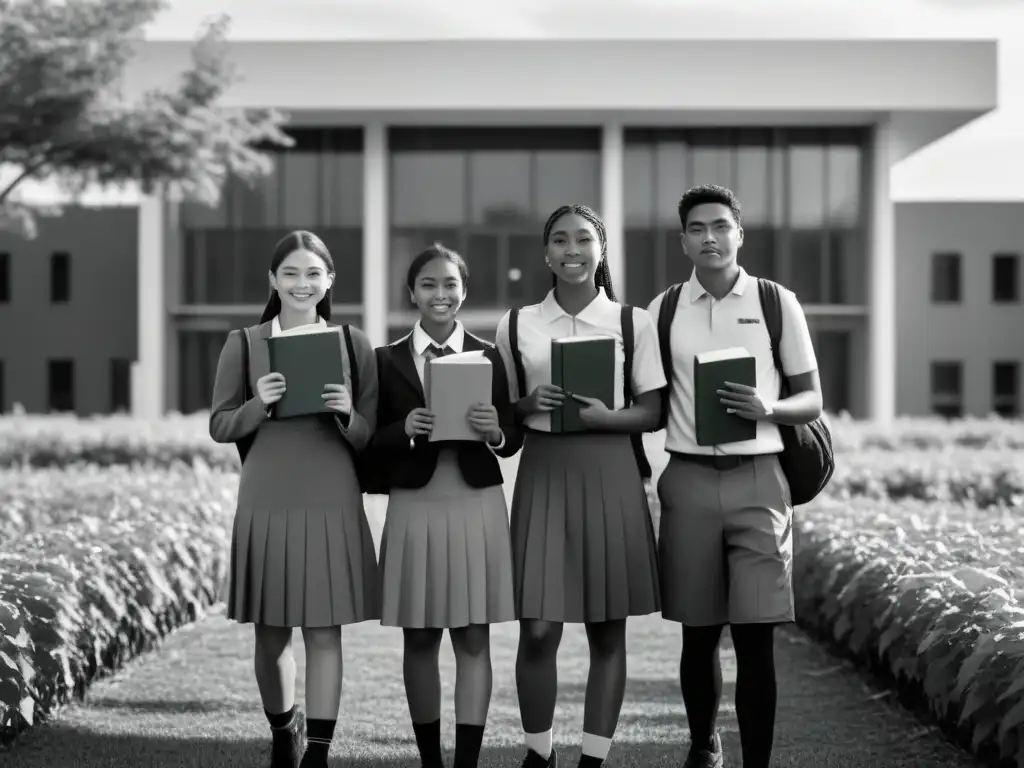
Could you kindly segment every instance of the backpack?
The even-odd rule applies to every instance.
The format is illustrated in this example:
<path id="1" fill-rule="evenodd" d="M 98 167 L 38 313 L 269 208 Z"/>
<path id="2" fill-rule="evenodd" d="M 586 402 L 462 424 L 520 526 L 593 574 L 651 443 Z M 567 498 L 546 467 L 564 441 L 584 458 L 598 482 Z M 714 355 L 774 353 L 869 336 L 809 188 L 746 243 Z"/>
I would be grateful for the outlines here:
<path id="1" fill-rule="evenodd" d="M 366 451 L 356 452 L 349 446 L 352 451 L 361 493 L 386 493 L 380 489 L 379 478 L 372 470 L 372 463 Z M 342 327 L 350 365 L 350 375 L 353 403 L 357 400 L 359 391 L 359 371 L 349 325 L 345 323 Z M 243 328 L 242 368 L 243 372 L 243 402 L 246 402 L 253 397 L 249 380 L 249 359 L 250 337 L 248 328 Z M 240 439 L 236 444 L 240 460 L 243 464 L 255 438 L 255 432 Z"/>
<path id="2" fill-rule="evenodd" d="M 632 386 L 632 371 L 635 339 L 634 330 L 633 307 L 622 304 L 620 317 L 624 346 L 623 387 L 624 407 L 628 408 L 633 403 Z M 511 310 L 509 321 L 509 336 L 511 352 L 515 365 L 518 388 L 521 397 L 526 397 L 526 379 L 518 344 L 518 322 L 519 308 Z M 644 449 L 642 433 L 633 433 L 629 436 L 642 480 L 649 480 L 652 475 L 652 470 Z"/>
<path id="3" fill-rule="evenodd" d="M 814 499 L 831 480 L 835 466 L 831 431 L 822 416 L 812 422 L 802 425 L 777 425 L 783 442 L 783 451 L 779 456 L 780 464 L 790 486 L 791 498 L 793 506 L 805 504 Z M 790 394 L 780 355 L 780 346 L 783 329 L 783 317 L 778 283 L 757 277 L 759 300 L 769 335 L 774 364 L 782 379 L 780 397 L 785 398 Z M 669 385 L 663 391 L 662 419 L 659 430 L 667 426 L 672 374 L 672 359 L 670 345 L 670 329 L 677 307 L 682 284 L 677 282 L 666 291 L 661 304 L 657 324 L 663 368 Z"/>

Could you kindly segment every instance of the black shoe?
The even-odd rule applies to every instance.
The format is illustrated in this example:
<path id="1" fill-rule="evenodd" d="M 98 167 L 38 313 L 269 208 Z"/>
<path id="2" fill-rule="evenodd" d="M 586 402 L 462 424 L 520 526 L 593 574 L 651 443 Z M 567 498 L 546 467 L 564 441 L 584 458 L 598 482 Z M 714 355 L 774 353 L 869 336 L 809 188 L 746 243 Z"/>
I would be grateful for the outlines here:
<path id="1" fill-rule="evenodd" d="M 292 724 L 288 729 L 272 730 L 272 743 L 270 768 L 300 768 L 300 763 L 305 747 L 305 719 L 301 711 L 296 710 Z"/>
<path id="2" fill-rule="evenodd" d="M 698 748 L 694 745 L 691 746 L 689 753 L 682 768 L 723 768 L 724 762 L 724 756 L 720 737 L 718 733 L 715 733 L 712 740 L 712 748 Z"/>
<path id="3" fill-rule="evenodd" d="M 307 753 L 302 758 L 299 768 L 328 768 L 328 764 L 326 760 L 316 760 Z"/>
<path id="4" fill-rule="evenodd" d="M 553 748 L 551 754 L 547 760 L 531 749 L 530 749 L 527 754 L 522 763 L 521 768 L 557 768 L 557 754 Z"/>

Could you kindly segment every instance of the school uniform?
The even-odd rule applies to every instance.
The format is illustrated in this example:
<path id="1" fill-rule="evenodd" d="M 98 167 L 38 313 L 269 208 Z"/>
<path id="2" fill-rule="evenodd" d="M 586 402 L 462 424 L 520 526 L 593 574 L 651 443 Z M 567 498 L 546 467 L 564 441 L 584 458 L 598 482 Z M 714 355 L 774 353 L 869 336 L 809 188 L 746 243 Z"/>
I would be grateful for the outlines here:
<path id="1" fill-rule="evenodd" d="M 792 508 L 789 487 L 777 457 L 784 447 L 777 424 L 758 420 L 755 439 L 716 446 L 698 446 L 695 432 L 693 363 L 695 355 L 723 348 L 744 347 L 755 357 L 757 389 L 761 397 L 771 402 L 778 397 L 781 380 L 773 361 L 768 331 L 760 305 L 757 282 L 742 269 L 732 291 L 719 301 L 708 294 L 694 273 L 682 287 L 677 310 L 670 326 L 672 376 L 665 448 L 671 457 L 657 485 L 662 508 L 659 539 L 663 617 L 686 625 L 701 626 L 735 623 L 781 623 L 795 620 L 792 587 Z M 787 378 L 818 369 L 805 317 L 794 293 L 779 286 L 784 329 L 779 352 Z M 657 318 L 664 292 L 649 305 L 649 313 Z"/>
<path id="2" fill-rule="evenodd" d="M 598 622 L 654 613 L 660 607 L 656 547 L 646 494 L 628 433 L 595 432 L 552 434 L 550 413 L 530 414 L 524 421 L 524 443 L 517 475 L 510 520 L 518 618 L 570 623 Z M 624 351 L 620 307 L 601 288 L 597 297 L 575 317 L 564 312 L 551 290 L 542 302 L 519 309 L 518 346 L 525 374 L 526 391 L 519 392 L 515 376 L 509 376 L 512 402 L 529 395 L 539 384 L 551 384 L 551 340 L 573 336 L 612 336 L 615 340 L 615 411 L 623 408 Z M 647 310 L 634 308 L 634 355 L 631 381 L 634 397 L 662 388 L 666 384 L 659 356 L 656 328 Z M 497 325 L 496 344 L 508 369 L 514 371 L 507 313 Z"/>
<path id="3" fill-rule="evenodd" d="M 242 363 L 244 333 L 233 330 L 223 347 L 218 365 L 210 419 L 210 435 L 215 441 L 225 443 L 256 433 L 241 470 L 236 513 L 233 526 L 226 615 L 239 622 L 284 627 L 316 627 L 339 626 L 379 618 L 374 548 L 354 464 L 354 454 L 368 445 L 376 420 L 377 382 L 375 356 L 366 336 L 356 328 L 350 328 L 361 384 L 348 419 L 339 414 L 322 414 L 274 420 L 257 395 L 256 382 L 270 371 L 267 338 L 282 332 L 277 318 L 249 328 L 249 386 L 253 396 L 245 402 Z"/>
<path id="4" fill-rule="evenodd" d="M 522 443 L 509 402 L 506 370 L 493 345 L 466 332 L 460 323 L 443 346 L 435 344 L 418 322 L 410 334 L 376 351 L 381 392 L 378 404 L 377 429 L 371 448 L 375 461 L 386 465 L 389 499 L 380 551 L 381 624 L 409 628 L 452 628 L 509 621 L 515 619 L 507 507 L 503 490 L 503 477 L 497 456 L 512 456 Z M 497 447 L 474 441 L 432 442 L 423 434 L 411 441 L 404 429 L 408 412 L 425 405 L 424 374 L 428 359 L 445 354 L 482 350 L 492 364 L 492 403 L 498 412 L 503 437 Z"/>

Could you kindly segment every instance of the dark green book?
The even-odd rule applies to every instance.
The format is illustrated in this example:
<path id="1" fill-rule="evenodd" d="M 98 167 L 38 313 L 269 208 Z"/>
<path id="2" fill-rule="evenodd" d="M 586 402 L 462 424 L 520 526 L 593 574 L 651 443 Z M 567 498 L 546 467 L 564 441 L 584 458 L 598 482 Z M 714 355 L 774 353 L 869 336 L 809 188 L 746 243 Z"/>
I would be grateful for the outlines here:
<path id="1" fill-rule="evenodd" d="M 273 406 L 272 418 L 280 419 L 331 412 L 326 406 L 322 397 L 325 384 L 345 384 L 345 373 L 348 369 L 346 356 L 343 352 L 344 343 L 337 328 L 329 328 L 325 331 L 268 337 L 270 371 L 280 373 L 285 377 L 286 387 L 285 395 Z"/>
<path id="2" fill-rule="evenodd" d="M 712 446 L 756 439 L 757 422 L 727 413 L 727 406 L 721 403 L 722 396 L 717 393 L 719 389 L 726 390 L 725 381 L 756 387 L 756 360 L 746 349 L 737 347 L 709 352 L 694 356 L 694 404 L 696 439 L 698 446 Z"/>
<path id="3" fill-rule="evenodd" d="M 580 407 L 587 407 L 570 397 L 571 393 L 601 400 L 610 409 L 614 409 L 615 381 L 615 339 L 607 336 L 580 336 L 551 340 L 551 353 L 552 384 L 562 388 L 567 393 L 563 405 L 551 412 L 551 429 L 553 433 L 581 432 L 587 429 L 579 415 Z"/>

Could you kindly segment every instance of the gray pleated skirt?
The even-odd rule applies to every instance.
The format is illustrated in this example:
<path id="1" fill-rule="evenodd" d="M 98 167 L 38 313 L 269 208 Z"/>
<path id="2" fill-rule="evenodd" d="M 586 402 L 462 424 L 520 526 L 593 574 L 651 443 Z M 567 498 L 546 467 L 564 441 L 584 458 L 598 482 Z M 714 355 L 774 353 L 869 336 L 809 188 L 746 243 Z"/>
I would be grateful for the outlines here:
<path id="1" fill-rule="evenodd" d="M 421 489 L 391 489 L 380 550 L 381 625 L 409 628 L 453 628 L 515 620 L 507 504 L 501 486 L 478 489 L 466 485 L 453 450 L 441 450 L 432 480 Z"/>
<path id="2" fill-rule="evenodd" d="M 510 523 L 517 618 L 569 623 L 598 622 L 654 613 L 660 610 L 657 551 L 647 497 L 627 434 L 582 434 L 556 435 L 527 431 L 514 490 Z"/>
<path id="3" fill-rule="evenodd" d="M 233 528 L 226 615 L 239 622 L 284 627 L 321 627 L 345 625 L 379 618 L 374 547 L 350 451 L 343 443 L 331 418 L 302 417 L 263 422 L 241 471 L 237 510 Z"/>

